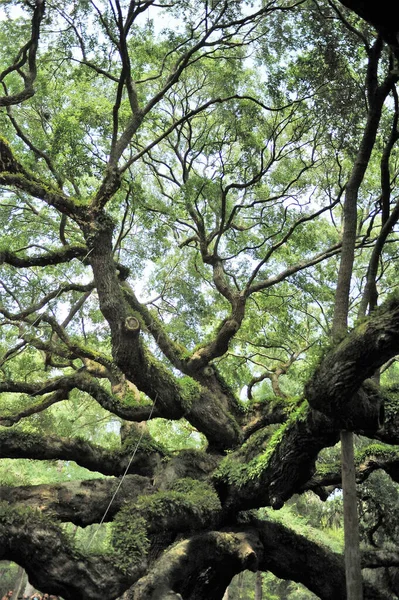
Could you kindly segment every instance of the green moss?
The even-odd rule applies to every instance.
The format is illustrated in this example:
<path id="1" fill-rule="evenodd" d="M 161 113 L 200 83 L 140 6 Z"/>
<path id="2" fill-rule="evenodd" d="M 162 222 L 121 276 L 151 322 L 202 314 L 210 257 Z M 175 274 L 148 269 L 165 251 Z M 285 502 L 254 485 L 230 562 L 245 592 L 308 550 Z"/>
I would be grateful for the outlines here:
<path id="1" fill-rule="evenodd" d="M 111 541 L 114 549 L 113 558 L 116 565 L 124 571 L 128 571 L 130 567 L 136 565 L 147 555 L 150 544 L 147 534 L 147 528 L 145 519 L 137 515 L 136 511 L 132 511 L 132 507 L 126 507 L 119 512 L 112 524 L 112 534 Z"/>
<path id="2" fill-rule="evenodd" d="M 297 396 L 292 396 L 283 400 L 283 407 L 284 413 L 288 416 L 292 415 L 292 414 L 296 413 L 298 419 L 300 416 L 300 411 L 297 410 L 300 408 L 306 413 L 308 411 L 304 410 L 306 407 L 306 402 L 304 403 L 304 399 L 302 395 L 295 395 Z"/>
<path id="3" fill-rule="evenodd" d="M 201 386 L 190 377 L 184 377 L 180 379 L 176 379 L 165 364 L 155 358 L 151 353 L 144 349 L 145 359 L 149 367 L 148 370 L 148 376 L 158 380 L 160 384 L 165 387 L 169 386 L 175 398 L 179 400 L 182 408 L 185 413 L 190 410 L 193 402 L 198 396 L 201 391 Z"/>
<path id="4" fill-rule="evenodd" d="M 221 510 L 219 498 L 211 486 L 203 482 L 185 478 L 175 482 L 170 490 L 161 491 L 151 495 L 141 496 L 135 504 L 126 506 L 119 512 L 112 525 L 112 544 L 115 551 L 116 562 L 119 567 L 125 570 L 136 564 L 145 557 L 149 549 L 150 543 L 148 537 L 149 533 L 165 531 L 181 531 L 191 529 L 200 529 L 212 525 L 216 520 Z"/>
<path id="5" fill-rule="evenodd" d="M 373 443 L 362 450 L 357 454 L 355 460 L 356 464 L 361 464 L 365 459 L 373 457 L 381 459 L 399 459 L 399 446 L 393 446 L 380 443 Z"/>
<path id="6" fill-rule="evenodd" d="M 214 479 L 216 483 L 220 482 L 224 482 L 237 485 L 239 487 L 244 486 L 247 480 L 247 465 L 242 463 L 238 461 L 236 456 L 228 455 L 221 463 L 214 475 Z"/>
<path id="7" fill-rule="evenodd" d="M 189 349 L 181 345 L 178 345 L 179 352 L 179 356 L 180 360 L 184 362 L 188 362 L 191 358 L 193 353 L 194 352 Z"/>
<path id="8" fill-rule="evenodd" d="M 3 439 L 6 442 L 11 439 L 12 439 L 14 443 L 17 443 L 19 449 L 24 452 L 27 452 L 35 446 L 42 443 L 42 436 L 36 433 L 19 430 L 14 430 L 12 431 L 8 428 L 0 428 L 0 443 Z"/>
<path id="9" fill-rule="evenodd" d="M 190 410 L 194 401 L 198 398 L 201 393 L 201 385 L 190 377 L 187 376 L 180 379 L 179 382 L 181 390 L 182 403 L 186 411 Z"/>
<path id="10" fill-rule="evenodd" d="M 60 200 L 64 200 L 71 207 L 77 208 L 86 205 L 86 201 L 65 196 L 63 192 L 58 188 L 51 184 L 38 179 L 23 166 L 23 173 L 17 172 L 0 171 L 0 179 L 6 184 L 9 182 L 3 177 L 11 176 L 15 182 L 16 181 L 15 185 L 23 189 L 28 189 L 32 186 L 38 186 L 45 193 L 41 193 L 42 199 L 46 200 L 46 196 L 52 197 L 56 197 Z M 15 159 L 16 164 L 21 165 Z M 49 201 L 49 204 L 53 205 L 54 203 Z"/>
<path id="11" fill-rule="evenodd" d="M 121 405 L 127 406 L 134 407 L 141 405 L 142 404 L 137 401 L 136 395 L 133 391 L 128 391 L 123 395 L 123 399 L 117 396 L 113 395 L 113 398 L 116 404 Z M 150 406 L 150 403 L 147 404 Z"/>
<path id="12" fill-rule="evenodd" d="M 248 466 L 266 449 L 275 429 L 274 425 L 262 429 L 252 435 L 247 442 L 242 445 L 240 449 L 233 453 L 227 455 L 222 461 L 214 476 L 217 481 L 225 481 L 229 483 L 241 486 L 245 485 L 248 477 Z"/>
<path id="13" fill-rule="evenodd" d="M 10 506 L 9 502 L 0 501 L 0 526 L 9 526 L 15 524 L 22 525 L 26 523 L 31 519 L 33 514 L 39 518 L 43 517 L 40 512 L 27 507 L 19 505 L 20 506 Z"/>
<path id="14" fill-rule="evenodd" d="M 188 478 L 184 478 L 175 481 L 170 490 L 158 492 L 150 496 L 141 496 L 136 505 L 139 514 L 145 516 L 148 522 L 152 522 L 156 521 L 158 530 L 169 529 L 171 520 L 176 518 L 182 522 L 185 520 L 190 523 L 192 529 L 201 528 L 210 524 L 214 519 L 215 515 L 219 513 L 221 507 L 219 499 L 215 491 L 209 484 Z"/>
<path id="15" fill-rule="evenodd" d="M 148 375 L 161 382 L 166 386 L 168 385 L 176 390 L 176 394 L 177 398 L 180 395 L 178 385 L 174 377 L 171 373 L 167 366 L 162 362 L 153 356 L 150 351 L 143 347 L 144 362 L 148 364 Z"/>
<path id="16" fill-rule="evenodd" d="M 270 460 L 273 456 L 288 430 L 292 426 L 300 420 L 305 420 L 308 412 L 308 405 L 307 401 L 303 401 L 297 409 L 293 411 L 286 422 L 275 429 L 271 431 L 271 427 L 265 428 L 252 435 L 250 439 L 242 446 L 240 450 L 229 455 L 223 460 L 215 474 L 215 480 L 219 482 L 223 481 L 242 487 L 246 485 L 248 481 L 255 480 L 261 477 L 269 465 Z"/>

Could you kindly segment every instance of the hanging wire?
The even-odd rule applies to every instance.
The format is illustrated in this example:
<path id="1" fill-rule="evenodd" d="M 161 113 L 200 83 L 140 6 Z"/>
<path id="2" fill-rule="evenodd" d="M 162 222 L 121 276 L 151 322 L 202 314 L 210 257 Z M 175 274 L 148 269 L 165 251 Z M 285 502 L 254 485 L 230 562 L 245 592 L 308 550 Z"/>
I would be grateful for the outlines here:
<path id="1" fill-rule="evenodd" d="M 102 525 L 121 487 L 129 469 L 132 462 L 136 454 L 141 442 L 145 432 L 143 427 L 143 429 L 131 456 L 123 474 L 114 493 L 113 494 L 110 501 L 98 526 L 96 530 L 93 534 L 88 544 L 86 549 L 89 550 L 91 545 Z M 150 420 L 156 404 L 158 397 L 158 393 L 157 393 L 153 404 L 149 413 L 148 420 Z"/>

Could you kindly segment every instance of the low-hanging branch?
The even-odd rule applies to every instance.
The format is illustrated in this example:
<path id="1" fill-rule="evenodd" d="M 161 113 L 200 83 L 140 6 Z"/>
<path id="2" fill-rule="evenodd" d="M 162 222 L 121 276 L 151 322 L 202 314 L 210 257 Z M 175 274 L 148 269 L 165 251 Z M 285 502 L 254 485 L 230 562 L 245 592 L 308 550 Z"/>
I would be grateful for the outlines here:
<path id="1" fill-rule="evenodd" d="M 0 431 L 0 458 L 30 458 L 38 460 L 70 460 L 87 469 L 107 475 L 119 476 L 125 472 L 129 464 L 128 473 L 149 476 L 153 475 L 159 459 L 163 454 L 161 446 L 149 439 L 145 446 L 143 440 L 133 460 L 130 460 L 138 440 L 126 444 L 121 450 L 107 450 L 102 447 L 80 438 L 65 438 L 47 435 L 44 437 L 40 435 L 16 430 L 5 429 Z"/>
<path id="2" fill-rule="evenodd" d="M 277 577 L 294 580 L 302 583 L 323 600 L 334 600 L 345 597 L 345 582 L 343 558 L 320 545 L 302 536 L 279 523 L 250 518 L 247 524 L 201 534 L 182 540 L 163 554 L 151 567 L 147 575 L 132 586 L 127 593 L 127 599 L 151 600 L 154 593 L 160 598 L 174 598 L 176 593 L 185 598 L 192 598 L 194 593 L 210 600 L 219 600 L 234 575 L 246 569 L 253 571 L 262 570 L 274 573 Z M 365 600 L 389 600 L 388 593 L 367 582 L 365 586 Z M 298 550 L 302 558 L 298 561 Z"/>
<path id="3" fill-rule="evenodd" d="M 367 320 L 356 328 L 336 347 L 325 356 L 305 389 L 310 406 L 304 401 L 285 423 L 271 435 L 267 428 L 250 438 L 244 447 L 226 458 L 219 473 L 221 493 L 226 496 L 226 504 L 236 508 L 247 509 L 268 504 L 278 508 L 296 491 L 302 487 L 312 475 L 316 458 L 321 448 L 337 443 L 339 431 L 342 427 L 374 434 L 382 425 L 384 395 L 372 384 L 362 384 L 364 380 L 398 351 L 399 343 L 399 301 L 393 297 Z"/>
<path id="4" fill-rule="evenodd" d="M 356 480 L 359 484 L 366 480 L 372 473 L 378 470 L 383 470 L 390 475 L 393 481 L 399 482 L 399 448 L 394 446 L 374 443 L 355 454 L 356 476 Z M 323 495 L 325 499 L 331 493 L 332 489 L 342 487 L 342 482 L 341 469 L 340 464 L 338 462 L 331 464 L 325 463 L 321 463 L 317 465 L 316 471 L 303 488 L 303 490 L 312 490 L 319 494 L 320 488 L 327 488 L 327 492 Z"/>
<path id="5" fill-rule="evenodd" d="M 61 595 L 67 600 L 96 600 L 104 594 L 108 598 L 116 598 L 145 571 L 145 559 L 141 560 L 137 566 L 132 566 L 127 573 L 116 566 L 109 556 L 85 556 L 73 547 L 59 526 L 29 509 L 15 510 L 10 509 L 7 503 L 0 502 L 0 560 L 7 558 L 23 566 L 27 573 L 30 581 L 37 588 L 47 588 L 50 593 Z"/>
<path id="6" fill-rule="evenodd" d="M 60 484 L 45 484 L 33 486 L 0 486 L 0 498 L 14 507 L 23 506 L 38 510 L 42 514 L 63 522 L 70 522 L 81 527 L 85 527 L 94 523 L 99 523 L 103 517 L 106 522 L 112 520 L 117 512 L 128 502 L 133 504 L 140 495 L 153 493 L 154 489 L 149 478 L 136 475 L 126 475 L 123 480 L 124 484 L 120 485 L 120 479 L 113 478 L 91 479 L 80 481 L 67 482 Z M 111 497 L 114 501 L 109 506 Z M 118 490 L 114 498 L 112 496 Z"/>

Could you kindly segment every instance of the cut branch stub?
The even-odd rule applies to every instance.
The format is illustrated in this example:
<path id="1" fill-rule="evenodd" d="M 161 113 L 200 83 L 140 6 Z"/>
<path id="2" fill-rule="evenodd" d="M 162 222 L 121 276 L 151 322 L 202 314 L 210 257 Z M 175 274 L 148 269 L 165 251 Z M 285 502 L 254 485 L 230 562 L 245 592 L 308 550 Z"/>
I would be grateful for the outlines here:
<path id="1" fill-rule="evenodd" d="M 135 334 L 138 334 L 140 330 L 140 324 L 139 320 L 135 317 L 134 316 L 130 316 L 125 319 L 125 328 L 127 332 Z"/>

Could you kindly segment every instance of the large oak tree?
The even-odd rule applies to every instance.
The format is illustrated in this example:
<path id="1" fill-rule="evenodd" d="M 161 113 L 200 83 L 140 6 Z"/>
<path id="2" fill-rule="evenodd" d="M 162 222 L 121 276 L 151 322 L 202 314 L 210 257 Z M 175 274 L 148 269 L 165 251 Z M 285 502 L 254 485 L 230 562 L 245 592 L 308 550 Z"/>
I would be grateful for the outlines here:
<path id="1" fill-rule="evenodd" d="M 343 557 L 264 514 L 264 508 L 280 509 L 294 494 L 314 493 L 324 500 L 342 485 L 340 471 L 322 452 L 339 442 L 340 431 L 356 432 L 363 442 L 356 459 L 358 485 L 378 469 L 399 483 L 399 430 L 398 403 L 399 301 L 397 293 L 398 150 L 397 29 L 388 5 L 376 18 L 371 2 L 284 0 L 257 3 L 228 0 L 184 1 L 5 1 L 0 12 L 0 220 L 1 224 L 0 433 L 0 557 L 23 565 L 33 585 L 72 600 L 126 597 L 137 599 L 220 599 L 234 574 L 246 569 L 270 571 L 281 578 L 299 581 L 324 600 L 346 597 Z M 363 549 L 362 566 L 377 569 L 398 566 L 398 556 L 383 547 Z M 392 598 L 393 590 L 366 577 L 363 595 L 371 600 Z M 77 543 L 66 523 L 93 531 L 87 544 Z M 106 532 L 103 546 L 92 541 Z"/>

